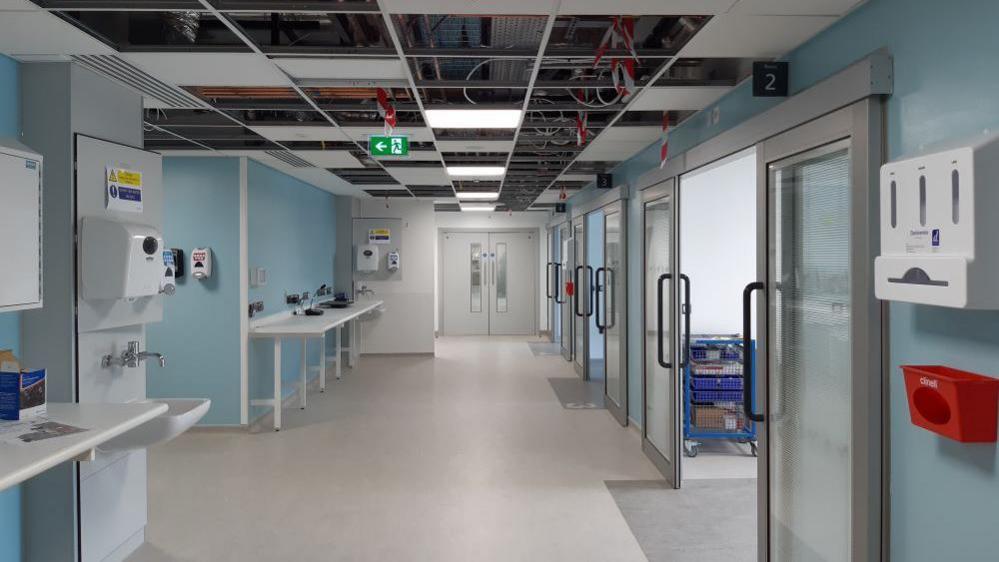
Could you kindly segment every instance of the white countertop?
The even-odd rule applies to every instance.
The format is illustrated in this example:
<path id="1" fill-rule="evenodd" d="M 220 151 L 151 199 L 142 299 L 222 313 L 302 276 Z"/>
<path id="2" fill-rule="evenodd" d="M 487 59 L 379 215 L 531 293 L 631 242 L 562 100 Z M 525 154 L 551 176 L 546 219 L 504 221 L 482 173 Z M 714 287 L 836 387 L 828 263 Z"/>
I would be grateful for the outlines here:
<path id="1" fill-rule="evenodd" d="M 325 313 L 320 316 L 291 315 L 269 320 L 265 319 L 255 326 L 251 328 L 249 332 L 252 337 L 316 337 L 321 336 L 330 330 L 381 306 L 384 301 L 376 300 L 362 300 L 346 308 L 339 309 L 321 308 Z"/>
<path id="2" fill-rule="evenodd" d="M 48 403 L 46 417 L 51 421 L 88 429 L 82 432 L 30 443 L 20 444 L 0 443 L 0 491 L 13 486 L 62 463 L 76 458 L 110 440 L 166 412 L 168 408 L 166 404 L 153 402 L 138 402 L 134 403 Z"/>

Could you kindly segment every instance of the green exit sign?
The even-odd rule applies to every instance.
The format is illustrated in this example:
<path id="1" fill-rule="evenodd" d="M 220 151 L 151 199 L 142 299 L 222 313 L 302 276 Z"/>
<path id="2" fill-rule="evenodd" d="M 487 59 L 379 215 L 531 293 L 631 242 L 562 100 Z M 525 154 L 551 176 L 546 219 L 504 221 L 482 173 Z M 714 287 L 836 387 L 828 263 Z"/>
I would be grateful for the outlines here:
<path id="1" fill-rule="evenodd" d="M 409 141 L 408 136 L 392 135 L 393 136 L 384 135 L 382 136 L 369 136 L 369 151 L 372 156 L 379 157 L 401 157 L 408 156 L 409 152 Z"/>

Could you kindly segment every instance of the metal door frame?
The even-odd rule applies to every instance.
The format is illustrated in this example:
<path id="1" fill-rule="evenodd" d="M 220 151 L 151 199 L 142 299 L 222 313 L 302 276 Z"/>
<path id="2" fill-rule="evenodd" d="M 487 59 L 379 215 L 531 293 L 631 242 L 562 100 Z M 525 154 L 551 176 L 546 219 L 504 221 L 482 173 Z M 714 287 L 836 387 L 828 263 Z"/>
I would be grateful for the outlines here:
<path id="1" fill-rule="evenodd" d="M 556 343 L 556 332 L 554 319 L 559 311 L 559 305 L 553 292 L 558 290 L 558 279 L 560 275 L 556 272 L 558 268 L 553 267 L 557 263 L 556 258 L 558 254 L 558 226 L 550 226 L 545 228 L 546 255 L 545 265 L 546 269 L 545 303 L 547 331 L 547 342 Z"/>
<path id="2" fill-rule="evenodd" d="M 620 230 L 621 246 L 620 253 L 623 265 L 620 272 L 613 273 L 622 279 L 625 288 L 622 294 L 623 304 L 620 313 L 622 317 L 620 321 L 619 329 L 622 346 L 620 353 L 620 390 L 620 403 L 615 407 L 607 392 L 609 383 L 607 359 L 607 332 L 603 333 L 605 354 L 604 385 L 605 402 L 606 408 L 622 426 L 628 426 L 628 312 L 629 300 L 627 288 L 628 284 L 628 251 L 627 200 L 621 199 L 600 208 L 604 214 L 604 260 L 603 267 L 608 268 L 607 233 L 607 217 L 612 214 L 618 214 L 620 218 Z M 608 291 L 604 291 L 604 318 L 607 318 L 606 307 Z M 600 306 L 599 293 L 594 304 L 595 308 Z"/>
<path id="3" fill-rule="evenodd" d="M 682 375 L 679 371 L 680 356 L 677 339 L 680 320 L 677 305 L 679 301 L 679 282 L 669 283 L 670 315 L 663 321 L 669 323 L 670 346 L 673 381 L 670 431 L 673 435 L 671 463 L 648 438 L 649 421 L 647 417 L 648 407 L 647 383 L 648 379 L 646 342 L 647 312 L 648 307 L 644 300 L 648 293 L 648 249 L 645 238 L 645 222 L 646 208 L 649 204 L 668 197 L 672 200 L 671 219 L 669 271 L 676 273 L 678 264 L 679 202 L 679 172 L 644 190 L 642 194 L 641 210 L 638 229 L 642 237 L 642 288 L 643 302 L 641 319 L 642 395 L 642 450 L 666 479 L 669 485 L 677 489 L 681 487 L 682 455 Z"/>
<path id="4" fill-rule="evenodd" d="M 572 234 L 574 259 L 572 277 L 575 286 L 574 293 L 571 303 L 571 312 L 573 316 L 573 366 L 577 374 L 584 380 L 589 380 L 589 358 L 588 315 L 583 316 L 582 324 L 584 333 L 581 339 L 582 345 L 582 350 L 576 349 L 575 343 L 577 318 L 580 318 L 576 313 L 579 308 L 578 300 L 581 292 L 577 280 L 576 272 L 580 267 L 587 271 L 589 267 L 586 249 L 587 229 L 586 216 L 574 217 L 570 222 L 570 230 Z M 587 297 L 586 304 L 588 312 L 592 312 L 589 308 L 591 302 L 590 295 L 592 283 L 587 282 Z M 576 227 L 580 228 L 580 236 L 576 236 Z M 581 255 L 581 259 L 576 257 Z"/>
<path id="5" fill-rule="evenodd" d="M 873 295 L 873 258 L 879 253 L 878 174 L 883 155 L 883 108 L 880 98 L 870 97 L 763 141 L 757 145 L 758 279 L 763 279 L 769 293 L 774 281 L 772 271 L 776 261 L 773 248 L 775 217 L 773 213 L 774 199 L 769 181 L 769 166 L 809 156 L 840 141 L 850 149 L 851 165 L 850 267 L 851 271 L 851 385 L 853 412 L 851 471 L 851 559 L 858 561 L 887 559 L 883 518 L 887 517 L 887 482 L 883 481 L 887 442 L 882 431 L 885 413 L 883 406 L 887 385 L 883 359 L 887 354 L 887 342 L 883 340 L 883 308 Z M 761 392 L 757 392 L 757 407 L 765 413 L 770 411 L 768 402 L 771 379 L 769 343 L 775 311 L 768 298 L 758 299 L 756 310 L 758 386 L 762 383 Z M 761 426 L 758 484 L 759 528 L 759 560 L 770 560 L 770 447 L 769 425 L 764 422 Z"/>
<path id="6" fill-rule="evenodd" d="M 536 269 L 539 261 L 541 232 L 539 228 L 450 228 L 438 228 L 438 246 L 437 250 L 438 260 L 438 280 L 436 290 L 438 304 L 437 311 L 439 322 L 438 330 L 441 335 L 445 334 L 444 315 L 444 303 L 443 280 L 446 270 L 444 262 L 444 242 L 446 234 L 484 234 L 488 237 L 489 233 L 523 233 L 537 236 L 533 248 L 532 262 L 534 270 L 533 280 L 535 297 L 533 301 L 533 310 L 532 314 L 533 330 L 535 334 L 539 334 L 539 304 L 541 297 L 539 276 Z M 484 300 L 486 295 L 484 290 Z"/>
<path id="7" fill-rule="evenodd" d="M 565 281 L 570 278 L 574 257 L 574 247 L 572 252 L 566 252 L 566 255 L 562 255 L 562 245 L 571 240 L 572 229 L 571 222 L 563 221 L 554 226 L 561 232 L 564 227 L 564 234 L 559 235 L 560 253 L 560 264 L 564 262 L 567 266 L 562 269 L 562 277 L 558 286 L 559 295 L 563 295 L 563 300 L 559 305 L 559 322 L 563 323 L 567 313 L 571 320 L 562 326 L 560 350 L 562 357 L 568 362 L 573 363 L 575 354 L 574 328 L 575 322 L 571 309 L 573 300 L 564 293 Z"/>

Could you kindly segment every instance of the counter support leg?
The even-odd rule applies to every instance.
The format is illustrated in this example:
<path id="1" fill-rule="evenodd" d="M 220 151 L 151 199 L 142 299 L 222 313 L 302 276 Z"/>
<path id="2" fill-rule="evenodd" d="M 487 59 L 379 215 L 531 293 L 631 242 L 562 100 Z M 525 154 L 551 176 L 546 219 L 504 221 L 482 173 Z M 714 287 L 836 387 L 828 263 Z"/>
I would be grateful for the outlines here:
<path id="1" fill-rule="evenodd" d="M 342 379 L 342 371 L 341 367 L 342 359 L 341 357 L 342 353 L 341 345 L 342 339 L 342 325 L 338 325 L 335 330 L 335 340 L 334 344 L 335 354 L 335 375 L 337 380 Z"/>
<path id="2" fill-rule="evenodd" d="M 301 340 L 301 349 L 300 372 L 301 385 L 300 394 L 300 408 L 305 410 L 307 399 L 307 381 L 308 377 L 307 358 L 307 338 L 303 337 Z"/>
<path id="3" fill-rule="evenodd" d="M 326 335 L 324 332 L 319 341 L 320 348 L 319 352 L 320 358 L 320 392 L 325 392 L 326 382 Z"/>
<path id="4" fill-rule="evenodd" d="M 348 362 L 348 367 L 353 369 L 356 363 L 355 356 L 358 343 L 357 330 L 357 320 L 350 320 L 349 325 L 349 339 Z"/>
<path id="5" fill-rule="evenodd" d="M 273 369 L 274 375 L 274 402 L 273 406 L 274 426 L 274 431 L 279 431 L 281 427 L 282 391 L 281 388 L 281 339 L 275 336 L 274 341 L 274 353 L 273 351 L 274 365 Z"/>

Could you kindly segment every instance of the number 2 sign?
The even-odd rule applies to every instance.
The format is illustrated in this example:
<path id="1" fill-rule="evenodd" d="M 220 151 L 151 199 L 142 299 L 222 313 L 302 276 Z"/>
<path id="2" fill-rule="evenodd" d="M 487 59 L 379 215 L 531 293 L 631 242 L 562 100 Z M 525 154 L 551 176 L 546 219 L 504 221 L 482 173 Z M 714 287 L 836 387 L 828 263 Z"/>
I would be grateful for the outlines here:
<path id="1" fill-rule="evenodd" d="M 753 97 L 784 97 L 788 96 L 789 81 L 789 67 L 787 62 L 753 62 Z"/>

